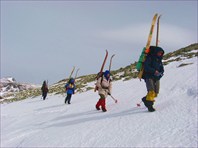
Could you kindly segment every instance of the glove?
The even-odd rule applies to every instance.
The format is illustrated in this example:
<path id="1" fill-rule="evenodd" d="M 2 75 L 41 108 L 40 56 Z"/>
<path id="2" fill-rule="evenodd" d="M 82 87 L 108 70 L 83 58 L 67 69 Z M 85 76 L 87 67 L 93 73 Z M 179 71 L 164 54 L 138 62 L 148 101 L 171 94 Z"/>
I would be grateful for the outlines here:
<path id="1" fill-rule="evenodd" d="M 164 74 L 156 70 L 154 74 L 154 75 L 158 77 L 162 77 L 163 75 Z"/>
<path id="2" fill-rule="evenodd" d="M 159 73 L 155 74 L 156 76 L 161 77 L 163 76 L 163 73 Z"/>
<path id="3" fill-rule="evenodd" d="M 159 74 L 155 74 L 155 79 L 160 80 L 163 75 L 163 73 L 157 73 Z"/>

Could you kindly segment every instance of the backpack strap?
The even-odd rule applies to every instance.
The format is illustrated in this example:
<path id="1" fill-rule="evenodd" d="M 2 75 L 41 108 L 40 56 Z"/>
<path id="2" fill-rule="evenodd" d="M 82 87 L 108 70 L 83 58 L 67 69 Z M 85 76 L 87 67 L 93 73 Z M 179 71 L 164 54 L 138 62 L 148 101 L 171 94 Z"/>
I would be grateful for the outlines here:
<path id="1" fill-rule="evenodd" d="M 100 82 L 102 85 L 103 78 L 103 74 L 101 77 L 101 82 Z"/>

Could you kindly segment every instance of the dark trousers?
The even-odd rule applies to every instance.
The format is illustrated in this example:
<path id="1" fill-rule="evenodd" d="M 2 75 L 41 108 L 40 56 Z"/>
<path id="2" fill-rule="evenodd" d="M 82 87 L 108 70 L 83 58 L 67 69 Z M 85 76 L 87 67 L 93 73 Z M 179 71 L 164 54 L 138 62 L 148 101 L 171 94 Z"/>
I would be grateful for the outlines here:
<path id="1" fill-rule="evenodd" d="M 43 101 L 44 99 L 45 101 L 45 99 L 47 96 L 47 92 L 42 92 Z"/>
<path id="2" fill-rule="evenodd" d="M 69 105 L 71 100 L 72 94 L 67 94 L 66 98 L 65 99 L 65 104 L 66 104 L 67 100 Z"/>
<path id="3" fill-rule="evenodd" d="M 153 105 L 155 100 L 155 96 L 156 98 L 159 92 L 160 85 L 160 81 L 159 80 L 151 79 L 145 79 L 145 81 L 147 89 L 147 94 L 146 96 L 142 98 L 142 100 L 144 103 L 144 104 L 148 109 L 148 110 L 152 112 L 152 111 L 156 111 L 155 110 L 153 107 Z"/>
<path id="4" fill-rule="evenodd" d="M 160 85 L 160 81 L 159 80 L 151 79 L 145 79 L 145 81 L 148 93 L 150 91 L 154 91 L 157 95 L 159 93 Z"/>

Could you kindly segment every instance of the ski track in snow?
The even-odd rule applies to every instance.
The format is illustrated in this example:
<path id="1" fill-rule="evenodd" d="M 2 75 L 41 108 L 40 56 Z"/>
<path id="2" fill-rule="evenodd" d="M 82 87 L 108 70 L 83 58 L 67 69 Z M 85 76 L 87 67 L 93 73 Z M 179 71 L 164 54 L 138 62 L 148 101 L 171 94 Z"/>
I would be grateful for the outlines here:
<path id="1" fill-rule="evenodd" d="M 104 113 L 95 109 L 95 105 L 98 100 L 98 94 L 93 92 L 93 90 L 84 93 L 78 94 L 72 96 L 71 105 L 64 104 L 64 97 L 57 95 L 49 95 L 47 100 L 43 101 L 40 97 L 29 99 L 8 104 L 1 104 L 1 147 L 169 147 L 197 147 L 198 140 L 197 115 L 197 58 L 193 58 L 185 60 L 185 62 L 194 63 L 183 67 L 176 67 L 184 61 L 172 62 L 165 67 L 165 74 L 161 81 L 160 93 L 156 99 L 155 106 L 157 111 L 152 113 L 148 112 L 142 102 L 141 107 L 136 107 L 136 103 L 140 103 L 142 97 L 146 95 L 146 89 L 144 81 L 140 82 L 137 78 L 127 81 L 119 81 L 113 82 L 113 96 L 118 100 L 117 104 L 109 96 L 106 102 L 108 111 Z"/>

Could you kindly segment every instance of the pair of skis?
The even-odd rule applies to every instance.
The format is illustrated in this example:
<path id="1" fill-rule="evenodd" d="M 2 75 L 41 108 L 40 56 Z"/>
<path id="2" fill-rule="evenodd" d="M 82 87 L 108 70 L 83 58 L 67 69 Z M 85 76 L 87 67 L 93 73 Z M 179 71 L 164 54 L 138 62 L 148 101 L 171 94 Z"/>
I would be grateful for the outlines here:
<path id="1" fill-rule="evenodd" d="M 75 65 L 72 70 L 68 79 L 69 80 L 70 80 L 75 70 Z M 74 79 L 76 79 L 79 71 L 81 69 L 78 68 L 75 75 Z"/>
<path id="2" fill-rule="evenodd" d="M 145 61 L 146 57 L 150 50 L 150 46 L 151 42 L 154 29 L 156 21 L 157 21 L 157 29 L 156 42 L 156 46 L 158 46 L 159 41 L 158 37 L 159 39 L 159 22 L 161 15 L 158 17 L 158 14 L 156 13 L 153 18 L 152 21 L 150 30 L 147 42 L 146 47 L 143 49 L 142 54 L 140 57 L 139 61 L 138 62 L 139 65 L 136 66 L 139 68 L 137 68 L 139 72 L 138 74 L 138 78 L 141 80 L 143 74 L 144 68 L 142 63 Z"/>
<path id="3" fill-rule="evenodd" d="M 103 72 L 104 66 L 106 62 L 108 56 L 108 52 L 106 49 L 106 54 L 103 62 L 99 73 L 98 74 L 96 78 L 97 80 L 100 76 L 101 78 L 101 76 Z M 109 67 L 109 71 L 111 71 L 112 61 L 112 60 L 115 55 L 114 53 L 111 57 Z"/>

